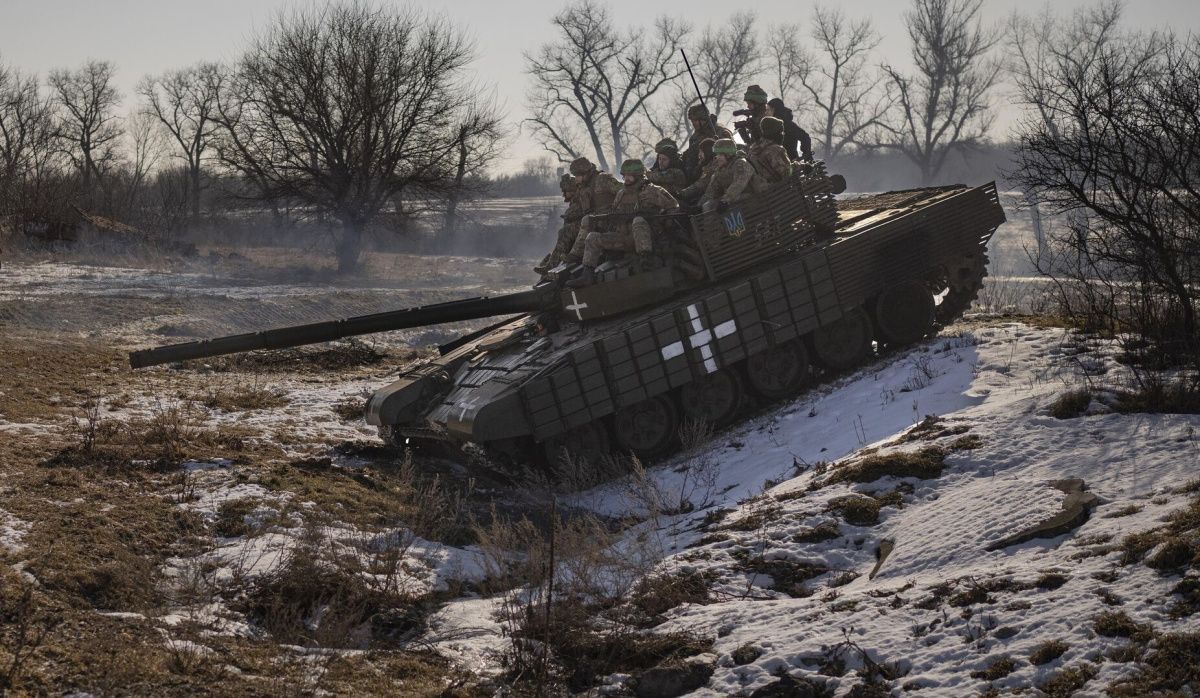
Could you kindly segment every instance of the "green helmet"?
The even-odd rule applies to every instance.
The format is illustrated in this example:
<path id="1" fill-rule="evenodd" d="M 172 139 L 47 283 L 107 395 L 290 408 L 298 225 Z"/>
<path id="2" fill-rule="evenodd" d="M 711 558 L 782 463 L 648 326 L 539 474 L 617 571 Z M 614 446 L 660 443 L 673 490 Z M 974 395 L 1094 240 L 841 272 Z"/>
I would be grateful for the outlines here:
<path id="1" fill-rule="evenodd" d="M 773 117 L 764 117 L 760 122 L 760 128 L 763 135 L 769 137 L 782 137 L 784 130 L 784 125 L 781 119 Z"/>
<path id="2" fill-rule="evenodd" d="M 755 84 L 746 89 L 744 96 L 744 101 L 759 104 L 766 104 L 769 96 L 763 88 L 756 84 Z"/>
<path id="3" fill-rule="evenodd" d="M 708 120 L 709 114 L 705 106 L 701 104 L 697 104 L 688 108 L 687 112 L 687 116 L 689 119 L 702 120 Z"/>
<path id="4" fill-rule="evenodd" d="M 622 164 L 620 168 L 620 174 L 625 175 L 642 175 L 645 171 L 645 166 L 642 160 L 638 159 L 627 159 Z"/>
<path id="5" fill-rule="evenodd" d="M 589 160 L 585 157 L 580 157 L 571 162 L 569 169 L 570 174 L 577 176 L 587 175 L 596 171 L 596 166 Z"/>
<path id="6" fill-rule="evenodd" d="M 713 145 L 713 155 L 736 155 L 737 151 L 736 143 L 730 138 L 722 138 L 715 141 Z"/>
<path id="7" fill-rule="evenodd" d="M 654 149 L 657 154 L 678 153 L 678 145 L 672 138 L 665 138 L 656 143 Z"/>
<path id="8" fill-rule="evenodd" d="M 564 193 L 567 192 L 576 190 L 578 186 L 576 181 L 572 175 L 568 173 L 564 173 L 560 179 L 560 188 Z"/>

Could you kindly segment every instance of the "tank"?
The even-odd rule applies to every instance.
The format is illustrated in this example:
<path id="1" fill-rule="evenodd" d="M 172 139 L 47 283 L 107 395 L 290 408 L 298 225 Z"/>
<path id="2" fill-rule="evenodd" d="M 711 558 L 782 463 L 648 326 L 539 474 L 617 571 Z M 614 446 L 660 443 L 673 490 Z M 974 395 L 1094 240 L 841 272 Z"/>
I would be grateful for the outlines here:
<path id="1" fill-rule="evenodd" d="M 531 290 L 132 352 L 133 368 L 252 350 L 284 348 L 358 335 L 468 319 L 504 317 L 495 324 L 439 347 L 438 357 L 410 367 L 369 399 L 365 416 L 387 443 L 400 446 L 477 444 L 494 457 L 554 465 L 565 452 L 584 462 L 597 463 L 611 455 L 635 455 L 647 461 L 672 453 L 687 419 L 720 427 L 735 421 L 748 405 L 791 397 L 821 378 L 854 368 L 879 351 L 917 342 L 958 317 L 971 305 L 986 275 L 987 243 L 1005 218 L 994 184 L 925 188 L 838 199 L 845 182 L 817 164 L 718 214 L 672 214 L 658 218 L 656 268 L 616 257 L 598 266 L 595 285 L 570 289 L 566 283 L 579 269 L 565 264 L 546 273 Z"/>

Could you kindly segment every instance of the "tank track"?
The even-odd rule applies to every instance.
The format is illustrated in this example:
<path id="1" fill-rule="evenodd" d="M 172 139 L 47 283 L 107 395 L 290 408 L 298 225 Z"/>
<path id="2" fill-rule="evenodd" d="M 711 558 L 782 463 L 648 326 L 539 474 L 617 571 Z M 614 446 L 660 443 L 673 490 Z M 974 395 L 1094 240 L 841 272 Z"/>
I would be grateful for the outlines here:
<path id="1" fill-rule="evenodd" d="M 988 274 L 987 267 L 989 260 L 985 251 L 966 255 L 957 267 L 947 270 L 947 276 L 942 282 L 940 290 L 946 289 L 946 295 L 936 309 L 935 318 L 938 325 L 944 327 L 961 318 L 976 300 Z"/>

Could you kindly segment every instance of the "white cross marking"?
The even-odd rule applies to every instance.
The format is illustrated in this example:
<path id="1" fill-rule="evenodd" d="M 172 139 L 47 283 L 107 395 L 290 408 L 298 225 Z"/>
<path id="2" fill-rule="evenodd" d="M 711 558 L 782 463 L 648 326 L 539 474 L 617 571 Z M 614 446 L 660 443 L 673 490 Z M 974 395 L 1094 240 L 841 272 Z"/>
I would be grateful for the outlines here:
<path id="1" fill-rule="evenodd" d="M 574 311 L 581 322 L 582 319 L 582 309 L 585 309 L 589 307 L 587 303 L 580 303 L 577 297 L 576 291 L 572 291 L 571 294 L 573 304 L 566 306 L 565 309 L 569 311 Z"/>
<path id="2" fill-rule="evenodd" d="M 693 333 L 687 340 L 691 348 L 699 348 L 706 372 L 711 373 L 717 371 L 717 365 L 712 351 L 711 344 L 714 339 L 720 339 L 733 333 L 737 330 L 735 320 L 730 320 L 720 323 L 712 330 L 705 328 L 700 318 L 697 306 L 693 304 L 687 307 Z M 664 360 L 668 360 L 684 354 L 683 341 L 678 341 L 663 347 L 661 353 Z"/>
<path id="3" fill-rule="evenodd" d="M 462 407 L 460 414 L 459 421 L 465 421 L 466 413 L 470 410 L 475 408 L 478 401 L 478 397 L 473 397 L 469 399 L 461 401 L 457 404 Z"/>

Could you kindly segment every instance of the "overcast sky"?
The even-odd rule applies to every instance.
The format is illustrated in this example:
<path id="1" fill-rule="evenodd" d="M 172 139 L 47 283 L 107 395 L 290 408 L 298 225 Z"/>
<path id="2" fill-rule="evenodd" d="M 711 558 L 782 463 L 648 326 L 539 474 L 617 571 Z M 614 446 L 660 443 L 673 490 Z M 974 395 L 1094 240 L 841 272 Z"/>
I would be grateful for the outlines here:
<path id="1" fill-rule="evenodd" d="M 117 66 L 117 81 L 129 107 L 134 86 L 142 76 L 207 60 L 235 59 L 248 37 L 263 27 L 280 8 L 295 4 L 294 0 L 206 0 L 202 2 L 171 0 L 0 0 L 0 61 L 43 75 L 54 67 L 72 67 L 90 58 L 112 60 Z M 494 84 L 514 125 L 525 116 L 523 97 L 526 85 L 522 52 L 533 49 L 550 37 L 549 19 L 565 2 L 523 0 L 414 0 L 395 3 L 447 14 L 476 40 L 478 58 L 474 67 L 481 82 Z M 698 27 L 723 20 L 739 7 L 754 8 L 761 22 L 805 22 L 814 4 L 811 0 L 758 0 L 749 4 L 698 0 L 676 3 L 651 3 L 644 0 L 606 0 L 620 25 L 648 23 L 657 13 L 684 15 Z M 859 0 L 839 3 L 851 17 L 870 15 L 883 38 L 875 59 L 907 64 L 907 39 L 900 18 L 908 3 L 897 0 Z M 1200 31 L 1200 0 L 1139 0 L 1127 6 L 1126 25 L 1141 28 L 1172 27 L 1183 33 Z M 985 0 L 986 19 L 998 22 L 1014 9 L 1034 13 L 1044 6 L 1043 0 Z M 511 147 L 505 169 L 516 167 L 526 158 L 540 154 L 537 145 L 522 136 Z M 1091 0 L 1058 0 L 1052 4 L 1059 13 L 1089 4 Z M 998 137 L 1002 137 L 1012 115 L 1001 105 Z"/>

